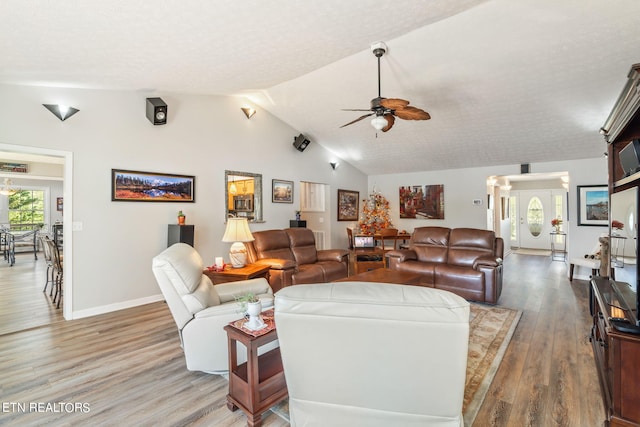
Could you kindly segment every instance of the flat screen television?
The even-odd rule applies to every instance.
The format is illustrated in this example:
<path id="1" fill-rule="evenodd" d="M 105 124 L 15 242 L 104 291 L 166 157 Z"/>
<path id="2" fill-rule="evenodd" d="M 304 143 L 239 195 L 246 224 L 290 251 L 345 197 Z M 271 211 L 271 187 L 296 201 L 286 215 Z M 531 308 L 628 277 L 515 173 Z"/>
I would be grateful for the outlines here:
<path id="1" fill-rule="evenodd" d="M 611 194 L 610 207 L 610 261 L 615 277 L 615 281 L 612 285 L 620 301 L 626 301 L 632 318 L 628 320 L 634 323 L 636 327 L 640 328 L 639 312 L 640 306 L 640 298 L 638 290 L 638 252 L 637 248 L 638 230 L 638 188 L 634 187 Z"/>

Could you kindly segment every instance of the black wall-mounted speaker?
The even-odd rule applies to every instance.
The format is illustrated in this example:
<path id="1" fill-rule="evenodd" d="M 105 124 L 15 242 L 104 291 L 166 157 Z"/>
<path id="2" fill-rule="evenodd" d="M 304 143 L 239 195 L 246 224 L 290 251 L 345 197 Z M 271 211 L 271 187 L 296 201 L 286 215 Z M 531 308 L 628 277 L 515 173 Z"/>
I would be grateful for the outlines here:
<path id="1" fill-rule="evenodd" d="M 521 174 L 525 174 L 530 173 L 530 164 L 521 164 Z"/>
<path id="2" fill-rule="evenodd" d="M 635 139 L 625 146 L 619 153 L 619 158 L 622 169 L 623 168 L 625 176 L 629 176 L 639 171 L 640 169 L 640 139 Z"/>
<path id="3" fill-rule="evenodd" d="M 296 149 L 301 152 L 303 152 L 307 147 L 310 143 L 310 141 L 302 134 L 300 134 L 300 135 L 294 138 L 294 140 L 293 144 Z"/>
<path id="4" fill-rule="evenodd" d="M 146 115 L 148 119 L 152 124 L 157 125 L 162 125 L 167 123 L 167 114 L 168 106 L 161 98 L 157 97 L 155 98 L 146 98 Z"/>

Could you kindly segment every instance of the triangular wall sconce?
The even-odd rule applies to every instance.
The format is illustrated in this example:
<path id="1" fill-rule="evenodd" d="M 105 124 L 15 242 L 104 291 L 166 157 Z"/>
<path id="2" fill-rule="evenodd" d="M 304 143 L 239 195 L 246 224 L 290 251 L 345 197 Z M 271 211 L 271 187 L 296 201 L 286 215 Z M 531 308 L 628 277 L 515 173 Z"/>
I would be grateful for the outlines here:
<path id="1" fill-rule="evenodd" d="M 247 119 L 250 119 L 256 112 L 256 110 L 252 108 L 248 107 L 241 107 L 241 109 L 244 113 L 246 115 Z"/>
<path id="2" fill-rule="evenodd" d="M 71 107 L 62 106 L 57 104 L 42 104 L 46 108 L 62 121 L 64 121 L 68 118 L 72 116 L 79 111 L 78 109 Z"/>

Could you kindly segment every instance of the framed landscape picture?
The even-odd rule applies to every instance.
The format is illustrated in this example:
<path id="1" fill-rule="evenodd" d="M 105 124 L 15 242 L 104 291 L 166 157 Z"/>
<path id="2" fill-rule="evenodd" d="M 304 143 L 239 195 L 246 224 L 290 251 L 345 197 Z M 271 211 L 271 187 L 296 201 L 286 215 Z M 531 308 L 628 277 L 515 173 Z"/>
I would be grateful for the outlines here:
<path id="1" fill-rule="evenodd" d="M 293 181 L 282 180 L 276 179 L 272 179 L 272 203 L 293 203 Z"/>
<path id="2" fill-rule="evenodd" d="M 112 201 L 132 201 L 155 202 L 195 202 L 195 176 L 182 175 L 114 169 L 112 169 L 111 184 L 112 192 L 111 197 Z"/>
<path id="3" fill-rule="evenodd" d="M 338 212 L 337 221 L 358 221 L 359 201 L 359 192 L 355 191 L 345 190 L 338 189 Z"/>
<path id="4" fill-rule="evenodd" d="M 609 201 L 607 185 L 593 185 L 589 186 L 577 186 L 578 214 L 578 226 L 608 226 L 609 208 L 608 199 Z"/>

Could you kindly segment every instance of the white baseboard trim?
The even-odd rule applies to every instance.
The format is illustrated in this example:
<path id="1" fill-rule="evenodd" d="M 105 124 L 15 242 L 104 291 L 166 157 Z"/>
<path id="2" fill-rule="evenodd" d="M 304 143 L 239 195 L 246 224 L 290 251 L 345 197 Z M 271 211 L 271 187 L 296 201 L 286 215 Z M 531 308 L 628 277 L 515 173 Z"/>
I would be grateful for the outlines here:
<path id="1" fill-rule="evenodd" d="M 78 319 L 112 312 L 134 307 L 148 304 L 164 300 L 164 296 L 160 294 L 134 300 L 130 300 L 118 303 L 111 304 L 72 312 L 72 319 Z"/>

